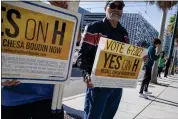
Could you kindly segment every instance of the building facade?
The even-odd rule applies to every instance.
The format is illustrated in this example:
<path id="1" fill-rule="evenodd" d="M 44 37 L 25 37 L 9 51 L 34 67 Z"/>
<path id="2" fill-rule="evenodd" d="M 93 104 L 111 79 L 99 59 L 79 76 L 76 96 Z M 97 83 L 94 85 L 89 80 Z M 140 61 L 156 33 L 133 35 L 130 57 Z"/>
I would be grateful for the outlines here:
<path id="1" fill-rule="evenodd" d="M 166 32 L 165 30 L 164 39 L 162 50 L 165 52 L 165 56 L 169 57 L 167 56 L 169 56 L 169 52 L 171 48 L 172 35 L 168 34 L 167 30 Z"/>
<path id="2" fill-rule="evenodd" d="M 123 13 L 123 15 L 120 20 L 120 23 L 125 27 L 128 32 L 130 41 L 130 43 L 135 45 L 140 41 L 145 41 L 149 44 L 151 43 L 154 38 L 158 37 L 158 31 L 146 20 L 139 14 L 133 13 Z M 82 20 L 81 26 L 82 30 L 83 30 L 85 26 L 89 23 L 96 21 L 102 20 L 105 16 L 105 13 L 85 13 L 83 16 L 81 22 Z"/>

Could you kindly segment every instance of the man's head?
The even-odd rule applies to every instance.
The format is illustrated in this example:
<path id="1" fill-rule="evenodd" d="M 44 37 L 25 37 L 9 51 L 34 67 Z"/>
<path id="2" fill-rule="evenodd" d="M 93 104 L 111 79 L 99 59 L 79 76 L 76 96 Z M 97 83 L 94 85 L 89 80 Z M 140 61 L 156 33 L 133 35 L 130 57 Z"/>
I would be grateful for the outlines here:
<path id="1" fill-rule="evenodd" d="M 161 44 L 161 40 L 157 38 L 155 38 L 153 42 L 155 47 L 159 47 Z"/>
<path id="2" fill-rule="evenodd" d="M 120 1 L 110 0 L 106 2 L 105 10 L 106 14 L 106 17 L 110 20 L 118 21 L 122 15 L 124 6 L 125 6 L 124 2 L 122 1 Z"/>

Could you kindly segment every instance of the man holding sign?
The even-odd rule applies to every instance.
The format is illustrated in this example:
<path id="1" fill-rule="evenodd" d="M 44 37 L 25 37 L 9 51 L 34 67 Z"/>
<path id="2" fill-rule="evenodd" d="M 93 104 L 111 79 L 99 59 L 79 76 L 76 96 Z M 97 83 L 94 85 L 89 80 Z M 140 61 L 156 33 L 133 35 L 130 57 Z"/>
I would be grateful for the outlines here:
<path id="1" fill-rule="evenodd" d="M 95 58 L 96 53 L 99 40 L 101 36 L 125 43 L 129 43 L 128 38 L 128 34 L 126 30 L 121 25 L 118 21 L 122 15 L 123 9 L 124 5 L 125 6 L 123 1 L 107 1 L 105 8 L 106 16 L 107 17 L 103 19 L 103 21 L 96 22 L 88 24 L 85 28 L 84 34 L 82 40 L 82 44 L 81 49 L 79 53 L 79 57 L 77 63 L 82 70 L 83 72 L 84 82 L 86 83 L 87 87 L 85 103 L 85 110 L 84 108 L 85 113 L 84 118 L 87 119 L 101 119 L 99 118 L 106 119 L 112 119 L 114 116 L 118 108 L 122 94 L 122 89 L 120 88 L 101 88 L 93 87 L 93 85 L 91 82 L 91 78 L 90 78 L 93 65 Z"/>

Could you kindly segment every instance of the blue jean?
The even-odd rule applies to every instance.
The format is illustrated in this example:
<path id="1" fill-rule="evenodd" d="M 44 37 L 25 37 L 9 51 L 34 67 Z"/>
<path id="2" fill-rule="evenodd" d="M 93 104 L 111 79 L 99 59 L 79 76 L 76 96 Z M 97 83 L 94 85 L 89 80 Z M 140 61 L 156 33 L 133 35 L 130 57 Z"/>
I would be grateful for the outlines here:
<path id="1" fill-rule="evenodd" d="M 116 112 L 119 106 L 122 95 L 122 89 L 120 88 L 88 88 L 86 91 L 85 103 L 84 112 L 85 110 L 84 119 L 113 119 Z"/>

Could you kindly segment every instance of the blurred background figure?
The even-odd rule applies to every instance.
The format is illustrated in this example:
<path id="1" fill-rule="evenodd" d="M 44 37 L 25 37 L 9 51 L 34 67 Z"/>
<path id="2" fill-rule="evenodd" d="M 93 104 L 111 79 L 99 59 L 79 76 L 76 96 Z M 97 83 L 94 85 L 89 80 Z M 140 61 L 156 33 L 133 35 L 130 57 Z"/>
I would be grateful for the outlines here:
<path id="1" fill-rule="evenodd" d="M 163 71 L 164 65 L 164 54 L 165 54 L 163 50 L 160 55 L 159 61 L 158 64 L 158 77 L 161 78 L 161 72 Z"/>

